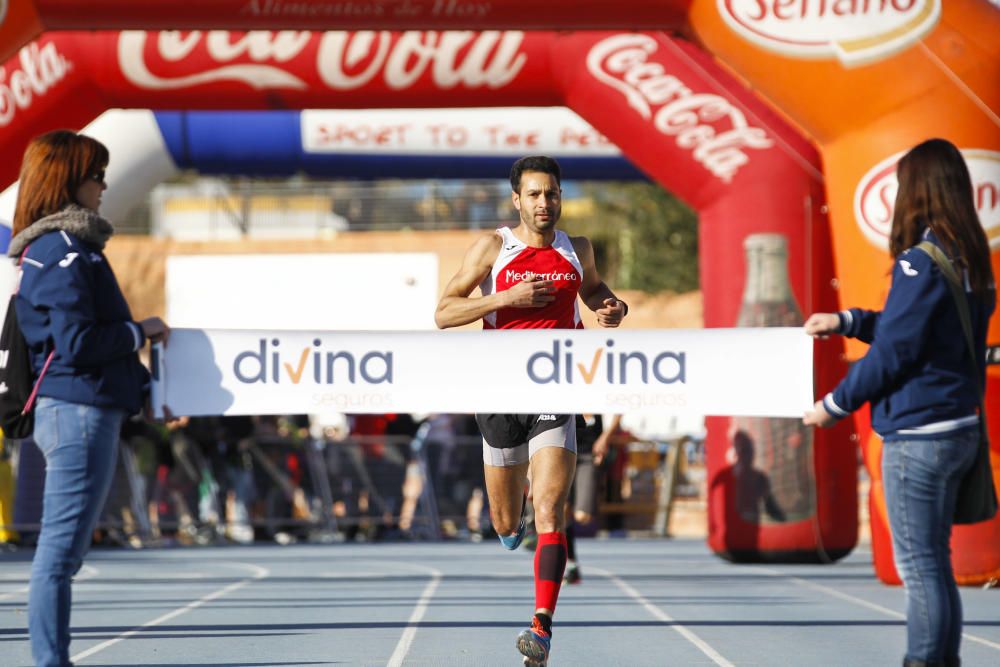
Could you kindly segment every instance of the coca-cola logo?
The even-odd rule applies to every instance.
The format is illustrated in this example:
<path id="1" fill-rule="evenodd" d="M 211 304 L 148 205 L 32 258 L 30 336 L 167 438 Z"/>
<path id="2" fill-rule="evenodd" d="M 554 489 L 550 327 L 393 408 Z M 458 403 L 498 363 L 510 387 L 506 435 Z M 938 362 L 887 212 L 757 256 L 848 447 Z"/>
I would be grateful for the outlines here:
<path id="1" fill-rule="evenodd" d="M 587 56 L 587 69 L 597 80 L 622 93 L 629 105 L 646 121 L 651 122 L 657 131 L 672 137 L 680 148 L 691 151 L 693 158 L 718 178 L 728 183 L 750 159 L 745 149 L 766 149 L 774 145 L 765 130 L 750 126 L 744 113 L 725 98 L 717 94 L 697 92 L 674 75 L 667 73 L 663 65 L 648 59 L 659 48 L 656 40 L 646 35 L 636 34 L 622 34 L 604 39 L 593 46 Z"/>
<path id="2" fill-rule="evenodd" d="M 875 0 L 859 2 L 843 2 L 833 0 L 716 0 L 719 13 L 730 28 L 745 39 L 769 51 L 800 58 L 837 58 L 846 66 L 856 66 L 889 56 L 917 42 L 937 24 L 941 13 L 941 0 Z"/>
<path id="3" fill-rule="evenodd" d="M 854 205 L 855 218 L 865 237 L 877 247 L 886 249 L 891 228 L 896 194 L 898 189 L 898 182 L 896 178 L 896 163 L 906 152 L 900 152 L 880 162 L 866 173 L 855 190 Z M 1000 248 L 1000 152 L 982 149 L 962 149 L 972 182 L 977 213 L 987 235 L 992 249 Z"/>
<path id="4" fill-rule="evenodd" d="M 34 99 L 45 94 L 64 77 L 72 68 L 72 64 L 58 50 L 53 42 L 41 46 L 37 43 L 33 43 L 20 49 L 18 61 L 20 69 L 11 69 L 8 75 L 7 66 L 0 67 L 0 127 L 10 124 L 18 110 L 25 111 L 30 108 Z"/>
<path id="5" fill-rule="evenodd" d="M 379 78 L 391 90 L 408 88 L 428 72 L 437 88 L 447 89 L 457 86 L 499 88 L 513 80 L 523 67 L 527 56 L 520 50 L 524 33 L 489 31 L 404 32 L 398 38 L 388 31 L 331 32 L 319 33 L 315 67 L 322 84 L 337 90 L 357 89 Z M 300 31 L 258 31 L 236 34 L 220 31 L 182 33 L 175 31 L 156 32 L 152 48 L 146 48 L 150 33 L 124 30 L 118 40 L 118 62 L 125 77 L 136 86 L 148 89 L 173 89 L 226 81 L 243 83 L 256 89 L 290 88 L 305 89 L 309 85 L 303 77 L 305 67 L 296 60 L 318 34 Z M 193 70 L 194 53 L 199 54 L 218 66 Z"/>

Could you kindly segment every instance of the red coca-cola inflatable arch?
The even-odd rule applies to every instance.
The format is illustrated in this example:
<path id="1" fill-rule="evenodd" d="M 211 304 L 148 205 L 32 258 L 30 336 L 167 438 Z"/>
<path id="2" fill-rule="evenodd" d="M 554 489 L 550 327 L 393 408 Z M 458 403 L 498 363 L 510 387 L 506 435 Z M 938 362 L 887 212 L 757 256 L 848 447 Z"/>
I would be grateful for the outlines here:
<path id="1" fill-rule="evenodd" d="M 983 0 L 884 0 L 862 3 L 771 2 L 767 0 L 669 0 L 579 1 L 381 0 L 365 1 L 210 0 L 180 12 L 173 1 L 92 0 L 84 7 L 70 0 L 0 3 L 0 54 L 9 53 L 42 30 L 98 28 L 191 29 L 195 32 L 48 33 L 9 60 L 0 79 L 0 140 L 7 155 L 17 155 L 29 137 L 53 126 L 80 126 L 106 107 L 217 108 L 527 105 L 568 105 L 619 145 L 634 163 L 697 209 L 701 220 L 701 267 L 707 327 L 736 324 L 745 273 L 743 241 L 751 233 L 772 232 L 786 237 L 792 295 L 803 310 L 831 309 L 843 304 L 878 308 L 886 287 L 885 222 L 895 183 L 882 174 L 903 149 L 930 135 L 946 134 L 965 151 L 975 178 L 982 220 L 997 247 L 1000 125 L 997 121 L 1000 12 Z M 856 532 L 854 439 L 848 424 L 816 434 L 806 472 L 815 475 L 811 514 L 795 519 L 750 521 L 729 509 L 726 483 L 712 485 L 710 545 L 717 552 L 744 559 L 835 557 L 853 548 Z M 1000 574 L 1000 521 L 956 530 L 954 564 L 960 578 L 969 582 Z M 861 427 L 875 483 L 872 503 L 877 574 L 887 581 L 894 579 L 880 496 L 877 458 Z M 729 419 L 712 418 L 708 436 L 710 476 L 725 481 L 732 433 Z M 827 390 L 843 372 L 843 350 L 834 341 L 821 346 L 817 359 L 817 394 Z M 519 32 L 566 28 L 672 30 L 689 40 L 659 32 Z M 197 32 L 204 28 L 288 29 L 264 34 Z M 301 28 L 363 30 L 349 33 L 293 33 Z M 16 159 L 0 165 L 10 181 Z M 462 28 L 487 32 L 413 32 Z M 997 413 L 997 393 L 993 390 L 987 409 Z M 993 365 L 987 382 L 994 388 L 999 377 Z M 997 346 L 996 322 L 989 343 Z"/>

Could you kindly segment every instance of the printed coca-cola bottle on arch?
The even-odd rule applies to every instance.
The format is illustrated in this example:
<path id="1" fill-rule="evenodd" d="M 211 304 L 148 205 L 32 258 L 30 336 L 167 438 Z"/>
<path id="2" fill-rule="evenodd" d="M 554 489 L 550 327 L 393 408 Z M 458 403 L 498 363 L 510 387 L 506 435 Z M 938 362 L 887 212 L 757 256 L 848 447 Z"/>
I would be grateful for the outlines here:
<path id="1" fill-rule="evenodd" d="M 742 519 L 750 523 L 779 523 L 799 521 L 813 514 L 815 502 L 815 482 L 811 465 L 812 432 L 798 418 L 734 417 L 730 431 L 730 454 L 733 465 L 736 507 Z M 799 326 L 803 323 L 802 313 L 792 294 L 787 267 L 787 241 L 785 235 L 768 233 L 750 234 L 743 240 L 746 256 L 746 280 L 741 308 L 737 322 L 738 327 L 780 327 Z M 774 377 L 765 380 L 780 383 L 780 369 L 775 369 Z"/>

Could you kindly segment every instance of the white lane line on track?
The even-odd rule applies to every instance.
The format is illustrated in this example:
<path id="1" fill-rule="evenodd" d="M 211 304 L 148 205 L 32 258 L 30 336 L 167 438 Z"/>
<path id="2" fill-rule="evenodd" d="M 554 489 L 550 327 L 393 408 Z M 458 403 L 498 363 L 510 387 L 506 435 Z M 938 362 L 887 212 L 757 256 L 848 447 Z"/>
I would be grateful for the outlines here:
<path id="1" fill-rule="evenodd" d="M 270 573 L 269 569 L 250 564 L 233 562 L 220 562 L 221 565 L 230 565 L 249 569 L 255 573 L 251 576 L 208 594 L 182 607 L 176 609 L 139 626 L 72 656 L 71 661 L 80 661 L 141 632 L 147 628 L 154 627 L 237 590 L 253 582 L 267 577 Z"/>
<path id="2" fill-rule="evenodd" d="M 0 594 L 0 601 L 7 600 L 28 592 L 29 588 L 28 586 L 23 586 L 13 590 L 6 593 Z"/>
<path id="3" fill-rule="evenodd" d="M 96 577 L 100 572 L 97 568 L 87 565 L 83 565 L 78 575 L 73 578 L 73 582 L 81 582 Z M 29 592 L 29 586 L 24 586 L 0 595 L 0 601 L 9 599 L 21 594 Z"/>
<path id="4" fill-rule="evenodd" d="M 759 568 L 759 570 L 773 576 L 786 579 L 800 586 L 821 592 L 831 596 L 872 610 L 897 619 L 905 620 L 905 614 L 899 612 L 820 584 L 799 578 L 790 576 L 777 571 L 766 568 Z M 967 640 L 1000 650 L 1000 644 L 975 635 L 963 632 L 962 637 Z"/>
<path id="5" fill-rule="evenodd" d="M 655 618 L 664 622 L 695 646 L 705 655 L 720 667 L 735 667 L 734 665 L 693 632 L 679 623 L 667 613 L 652 603 L 634 588 L 614 574 L 606 570 L 590 567 L 588 570 L 606 578 L 612 582 L 622 591 L 641 605 Z"/>
<path id="6" fill-rule="evenodd" d="M 407 567 L 431 574 L 431 579 L 425 587 L 408 621 L 407 626 L 399 640 L 388 662 L 386 667 L 401 667 L 409 651 L 417 632 L 417 626 L 424 616 L 430 601 L 434 595 L 443 576 L 442 572 L 434 568 L 416 565 L 408 565 Z"/>

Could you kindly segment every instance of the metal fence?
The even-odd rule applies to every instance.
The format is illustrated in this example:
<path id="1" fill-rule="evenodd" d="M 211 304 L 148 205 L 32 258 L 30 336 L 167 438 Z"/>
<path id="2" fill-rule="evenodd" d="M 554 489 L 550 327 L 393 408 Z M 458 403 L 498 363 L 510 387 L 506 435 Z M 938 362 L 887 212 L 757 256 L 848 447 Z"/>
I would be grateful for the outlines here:
<path id="1" fill-rule="evenodd" d="M 488 229 L 516 220 L 516 212 L 510 204 L 510 185 L 502 180 L 420 181 L 269 181 L 205 178 L 190 182 L 163 184 L 154 189 L 147 202 L 133 210 L 118 226 L 121 231 L 182 239 L 200 240 L 251 237 L 265 238 L 290 237 L 315 238 L 344 231 L 474 229 Z"/>
<path id="2" fill-rule="evenodd" d="M 175 543 L 185 545 L 227 543 L 415 539 L 479 539 L 492 534 L 483 476 L 481 441 L 470 415 L 445 415 L 447 428 L 441 428 L 442 420 L 409 421 L 405 432 L 369 435 L 309 422 L 304 418 L 219 418 L 195 420 L 169 429 L 144 422 L 130 422 L 122 432 L 114 482 L 99 524 L 99 540 L 134 547 Z M 583 531 L 639 531 L 666 535 L 672 500 L 678 495 L 699 495 L 699 489 L 686 485 L 685 467 L 694 443 L 686 438 L 670 443 L 645 442 L 623 436 L 616 439 L 608 460 L 598 469 L 594 520 Z M 0 542 L 32 544 L 39 528 L 44 480 L 44 459 L 33 443 L 8 441 L 0 457 L 0 473 L 7 467 L 8 481 L 0 474 Z"/>

